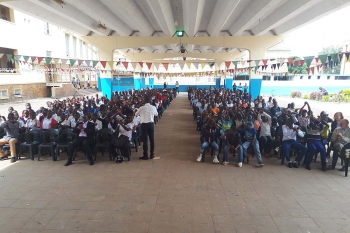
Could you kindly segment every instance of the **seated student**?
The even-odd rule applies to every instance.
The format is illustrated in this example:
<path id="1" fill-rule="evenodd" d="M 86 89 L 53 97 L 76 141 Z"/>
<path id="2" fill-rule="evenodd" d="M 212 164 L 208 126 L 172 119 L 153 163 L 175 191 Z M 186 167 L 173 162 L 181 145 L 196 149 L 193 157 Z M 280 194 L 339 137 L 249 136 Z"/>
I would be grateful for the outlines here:
<path id="1" fill-rule="evenodd" d="M 229 162 L 228 154 L 230 149 L 234 152 L 233 153 L 237 152 L 239 160 L 237 166 L 238 167 L 242 167 L 242 162 L 243 155 L 241 137 L 237 130 L 236 126 L 231 126 L 231 128 L 226 132 L 224 137 L 225 145 L 224 154 L 223 165 L 227 165 Z"/>
<path id="2" fill-rule="evenodd" d="M 324 146 L 322 143 L 321 131 L 323 130 L 323 124 L 315 118 L 313 117 L 309 120 L 311 121 L 307 128 L 307 135 L 306 133 L 308 152 L 308 157 L 306 163 L 306 169 L 311 170 L 311 169 L 310 165 L 316 153 L 320 152 L 321 158 L 321 163 L 322 169 L 323 171 L 327 171 L 326 160 L 326 151 Z"/>
<path id="3" fill-rule="evenodd" d="M 305 155 L 307 151 L 307 148 L 301 144 L 296 141 L 296 137 L 297 133 L 300 137 L 304 137 L 304 133 L 295 125 L 294 124 L 294 119 L 290 117 L 286 120 L 285 125 L 282 126 L 283 135 L 282 144 L 282 152 L 284 153 L 285 157 L 288 162 L 288 167 L 291 168 L 293 167 L 298 168 L 298 164 Z M 295 148 L 298 152 L 298 156 L 296 157 L 294 162 L 290 161 L 290 154 L 289 149 L 291 148 Z"/>
<path id="4" fill-rule="evenodd" d="M 91 121 L 95 126 L 95 130 L 96 132 L 100 130 L 101 128 L 102 130 L 102 123 L 99 119 L 98 121 L 98 117 L 97 114 L 93 114 L 91 117 L 90 123 Z"/>
<path id="5" fill-rule="evenodd" d="M 116 163 L 121 163 L 125 160 L 123 159 L 129 156 L 128 155 L 130 147 L 130 143 L 132 139 L 132 133 L 135 127 L 134 126 L 132 119 L 132 117 L 128 116 L 127 116 L 124 121 L 119 121 L 119 122 L 116 128 L 115 132 L 118 137 L 114 142 L 114 146 L 116 147 L 117 157 Z"/>
<path id="6" fill-rule="evenodd" d="M 28 119 L 25 127 L 27 128 L 27 132 L 28 131 L 31 129 L 39 129 L 40 127 L 40 123 L 38 119 L 36 119 L 36 114 L 33 110 L 30 114 L 30 118 Z"/>
<path id="7" fill-rule="evenodd" d="M 10 144 L 11 159 L 11 163 L 17 162 L 16 161 L 16 146 L 17 140 L 19 136 L 20 122 L 16 121 L 13 113 L 9 113 L 8 116 L 8 120 L 3 116 L 2 115 L 3 121 L 0 125 L 1 128 L 5 129 L 6 135 L 1 139 L 0 140 L 0 146 L 2 146 L 6 144 Z M 6 159 L 7 157 L 4 152 L 0 148 L 0 160 Z"/>
<path id="8" fill-rule="evenodd" d="M 70 122 L 68 120 L 68 115 L 66 115 L 63 113 L 61 113 L 59 121 L 57 123 L 57 127 L 60 131 L 70 127 Z"/>
<path id="9" fill-rule="evenodd" d="M 219 163 L 219 161 L 217 158 L 219 150 L 219 148 L 216 142 L 216 126 L 214 120 L 210 119 L 209 118 L 208 122 L 202 131 L 202 136 L 203 142 L 201 146 L 199 158 L 198 156 L 197 161 L 200 162 L 202 158 L 202 155 L 207 147 L 210 145 L 214 148 L 215 152 L 213 163 Z"/>
<path id="10" fill-rule="evenodd" d="M 312 113 L 309 103 L 306 101 L 305 100 L 304 105 L 299 111 L 299 115 L 298 118 L 299 126 L 307 128 L 310 122 L 310 118 Z M 304 109 L 306 105 L 308 106 L 308 110 Z"/>
<path id="11" fill-rule="evenodd" d="M 267 158 L 270 157 L 270 153 L 272 148 L 273 143 L 273 139 L 271 133 L 272 122 L 271 117 L 270 115 L 266 113 L 262 110 L 260 110 L 257 118 L 260 124 L 260 138 L 259 136 L 260 149 L 263 149 L 265 154 L 266 159 Z"/>
<path id="12" fill-rule="evenodd" d="M 48 110 L 47 112 L 47 116 L 43 115 L 44 116 L 46 116 L 41 120 L 40 125 L 40 129 L 44 130 L 49 129 L 54 129 L 56 128 L 56 124 L 57 124 L 56 120 L 52 117 L 53 113 L 51 110 Z"/>
<path id="13" fill-rule="evenodd" d="M 349 121 L 346 119 L 342 119 L 340 122 L 340 127 L 336 128 L 333 133 L 331 138 L 332 146 L 333 149 L 336 154 L 333 154 L 333 158 L 337 158 L 342 149 L 344 145 L 350 142 L 350 134 Z M 337 161 L 334 159 L 332 164 L 332 168 L 334 169 Z M 339 170 L 343 171 L 344 169 L 344 167 L 343 167 Z"/>
<path id="14" fill-rule="evenodd" d="M 245 141 L 242 146 L 243 148 L 243 156 L 246 157 L 247 157 L 248 163 L 250 160 L 247 154 L 247 150 L 250 145 L 254 146 L 253 147 L 254 152 L 257 159 L 257 161 L 260 167 L 264 166 L 263 162 L 262 164 L 262 159 L 259 147 L 259 143 L 257 139 L 257 132 L 256 130 L 251 123 L 246 123 L 248 124 L 244 124 L 244 133 Z M 239 161 L 243 161 L 243 157 L 239 159 Z"/>

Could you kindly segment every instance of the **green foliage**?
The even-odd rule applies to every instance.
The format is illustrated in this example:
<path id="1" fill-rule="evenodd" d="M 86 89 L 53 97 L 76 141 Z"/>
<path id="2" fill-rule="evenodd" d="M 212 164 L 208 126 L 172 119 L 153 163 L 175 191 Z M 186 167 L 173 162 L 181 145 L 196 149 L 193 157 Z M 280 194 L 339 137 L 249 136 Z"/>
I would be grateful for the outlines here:
<path id="1" fill-rule="evenodd" d="M 341 93 L 344 95 L 350 95 L 350 89 L 345 89 L 344 91 L 343 89 Z"/>
<path id="2" fill-rule="evenodd" d="M 308 94 L 306 94 L 302 97 L 305 99 L 309 99 L 310 98 Z"/>
<path id="3" fill-rule="evenodd" d="M 323 96 L 322 99 L 322 101 L 327 102 L 329 102 L 331 97 L 328 95 L 327 96 Z"/>
<path id="4" fill-rule="evenodd" d="M 338 46 L 340 45 L 336 46 L 331 46 L 323 48 L 321 52 L 319 52 L 319 55 L 329 55 L 337 53 L 340 53 L 342 50 L 342 46 Z M 323 71 L 324 74 L 340 74 L 341 62 L 339 62 L 337 66 L 333 66 L 332 68 L 328 66 L 326 67 L 328 68 L 324 68 Z"/>

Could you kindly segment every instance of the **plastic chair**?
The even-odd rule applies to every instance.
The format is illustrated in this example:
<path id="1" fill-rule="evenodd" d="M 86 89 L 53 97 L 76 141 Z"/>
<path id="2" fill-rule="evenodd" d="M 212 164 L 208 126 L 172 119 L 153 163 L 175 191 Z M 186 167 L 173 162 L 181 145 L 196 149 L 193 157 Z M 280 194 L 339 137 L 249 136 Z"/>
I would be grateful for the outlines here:
<path id="1" fill-rule="evenodd" d="M 41 150 L 44 148 L 48 148 L 50 151 L 50 156 L 51 156 L 53 161 L 56 161 L 55 150 L 57 146 L 59 137 L 59 134 L 57 129 L 48 129 L 42 133 L 42 142 L 39 146 L 38 159 L 39 162 L 40 160 L 41 154 Z"/>
<path id="2" fill-rule="evenodd" d="M 23 148 L 29 148 L 29 152 L 30 154 L 31 160 L 34 160 L 34 155 L 33 151 L 37 152 L 38 154 L 38 147 L 41 142 L 42 132 L 40 129 L 31 129 L 30 131 L 25 133 L 25 142 L 24 142 L 20 144 L 21 154 L 23 154 Z"/>
<path id="3" fill-rule="evenodd" d="M 67 155 L 68 157 L 69 150 L 71 145 L 74 140 L 76 135 L 73 133 L 73 129 L 65 129 L 60 133 L 59 137 L 59 141 L 57 145 L 57 151 L 55 159 L 57 160 L 57 159 L 60 155 L 60 148 L 68 150 L 67 151 Z"/>
<path id="4" fill-rule="evenodd" d="M 101 153 L 102 151 L 102 156 L 104 156 L 104 150 L 107 149 L 109 154 L 109 158 L 111 161 L 113 160 L 111 150 L 112 135 L 112 131 L 109 129 L 104 128 L 104 129 L 99 130 L 97 133 L 96 140 L 96 144 L 94 148 L 94 160 L 96 161 L 97 154 L 97 150 L 102 148 Z"/>

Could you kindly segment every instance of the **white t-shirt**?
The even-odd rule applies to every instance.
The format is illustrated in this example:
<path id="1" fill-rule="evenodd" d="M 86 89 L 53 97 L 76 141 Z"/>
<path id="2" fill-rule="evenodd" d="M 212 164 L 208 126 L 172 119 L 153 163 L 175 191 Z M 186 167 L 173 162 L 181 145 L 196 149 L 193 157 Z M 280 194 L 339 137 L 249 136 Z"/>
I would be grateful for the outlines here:
<path id="1" fill-rule="evenodd" d="M 118 125 L 119 129 L 119 136 L 122 135 L 127 136 L 131 142 L 132 139 L 132 129 L 134 126 L 133 122 L 130 122 L 132 123 L 128 123 L 127 125 L 124 125 L 128 127 L 131 129 L 130 131 L 125 130 L 121 125 Z"/>

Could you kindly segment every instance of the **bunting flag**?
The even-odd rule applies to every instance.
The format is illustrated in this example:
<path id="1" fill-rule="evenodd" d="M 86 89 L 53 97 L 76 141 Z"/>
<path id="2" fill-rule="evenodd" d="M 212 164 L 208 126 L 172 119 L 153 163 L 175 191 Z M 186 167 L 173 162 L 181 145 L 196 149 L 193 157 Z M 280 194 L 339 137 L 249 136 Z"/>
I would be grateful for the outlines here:
<path id="1" fill-rule="evenodd" d="M 23 56 L 25 62 L 29 62 L 28 61 L 30 57 L 31 56 Z M 1 59 L 1 54 L 0 57 Z"/>
<path id="2" fill-rule="evenodd" d="M 244 66 L 246 61 L 242 60 L 244 61 L 241 61 L 242 66 Z"/>
<path id="3" fill-rule="evenodd" d="M 272 66 L 272 70 L 273 68 L 275 71 L 276 67 L 276 64 L 273 64 Z"/>
<path id="4" fill-rule="evenodd" d="M 11 54 L 6 54 L 7 61 L 11 61 L 13 55 Z"/>
<path id="5" fill-rule="evenodd" d="M 168 69 L 169 63 L 162 63 L 164 67 L 166 70 L 167 72 Z"/>
<path id="6" fill-rule="evenodd" d="M 259 66 L 255 66 L 254 72 L 257 73 L 257 71 L 259 68 Z M 260 62 L 260 61 L 259 60 L 259 62 Z"/>
<path id="7" fill-rule="evenodd" d="M 133 69 L 135 70 L 138 63 L 136 62 L 130 62 Z"/>
<path id="8" fill-rule="evenodd" d="M 346 59 L 346 60 L 350 60 L 349 59 L 350 55 L 349 57 L 350 53 L 348 52 L 345 53 Z M 1 56 L 0 55 L 0 57 L 1 57 Z"/>
<path id="9" fill-rule="evenodd" d="M 327 55 L 318 55 L 319 60 L 320 60 L 322 65 L 324 65 L 327 61 Z"/>
<path id="10" fill-rule="evenodd" d="M 96 66 L 99 62 L 100 61 L 94 61 L 96 60 L 92 61 L 93 65 L 92 67 L 95 68 Z"/>
<path id="11" fill-rule="evenodd" d="M 348 62 L 350 62 L 350 56 L 347 61 Z"/>
<path id="12" fill-rule="evenodd" d="M 31 57 L 32 64 L 33 63 L 34 63 L 37 58 L 38 57 Z"/>
<path id="13" fill-rule="evenodd" d="M 114 68 L 114 61 L 108 61 L 108 64 L 111 70 L 112 69 Z"/>
<path id="14" fill-rule="evenodd" d="M 333 54 L 331 54 L 331 59 L 334 61 L 332 62 L 338 63 L 339 61 L 339 54 L 337 53 Z"/>
<path id="15" fill-rule="evenodd" d="M 255 61 L 255 66 L 259 66 L 260 60 L 255 60 L 254 63 Z"/>
<path id="16" fill-rule="evenodd" d="M 290 58 L 286 59 L 288 60 L 288 65 L 291 66 L 294 60 L 294 58 Z"/>
<path id="17" fill-rule="evenodd" d="M 230 69 L 229 68 L 231 64 L 231 63 L 232 62 L 228 61 L 224 63 L 226 64 L 225 65 L 226 69 Z"/>
<path id="18" fill-rule="evenodd" d="M 105 70 L 107 63 L 107 61 L 100 61 L 100 63 Z"/>
<path id="19" fill-rule="evenodd" d="M 312 61 L 314 58 L 314 56 L 306 56 L 308 57 L 304 57 L 307 67 L 308 68 L 310 68 Z"/>
<path id="20" fill-rule="evenodd" d="M 149 70 L 151 70 L 152 64 L 153 63 L 146 63 L 147 66 Z"/>
<path id="21" fill-rule="evenodd" d="M 185 64 L 186 63 L 183 62 L 179 63 L 179 65 L 182 71 L 183 69 Z"/>
<path id="22" fill-rule="evenodd" d="M 130 63 L 126 62 L 122 62 L 122 63 L 126 70 L 127 68 L 128 70 L 128 64 Z"/>
<path id="23" fill-rule="evenodd" d="M 198 62 L 194 62 L 193 64 L 198 71 L 199 63 Z"/>
<path id="24" fill-rule="evenodd" d="M 277 68 L 280 69 L 281 64 L 279 63 L 277 63 Z"/>
<path id="25" fill-rule="evenodd" d="M 284 63 L 285 59 L 284 58 L 280 58 L 279 60 L 278 58 L 278 61 L 281 67 Z"/>
<path id="26" fill-rule="evenodd" d="M 139 66 L 140 64 L 141 70 L 143 67 L 143 62 L 138 62 Z"/>
<path id="27" fill-rule="evenodd" d="M 75 59 L 69 59 L 70 65 L 73 66 L 75 66 L 73 65 L 77 62 L 76 61 Z"/>
<path id="28" fill-rule="evenodd" d="M 91 60 L 85 60 L 85 62 L 87 66 L 91 66 Z"/>
<path id="29" fill-rule="evenodd" d="M 203 70 L 206 64 L 207 66 L 207 63 L 206 62 L 201 62 L 203 63 L 200 63 Z"/>
<path id="30" fill-rule="evenodd" d="M 186 62 L 186 66 L 187 66 L 189 70 L 191 66 L 191 63 Z"/>
<path id="31" fill-rule="evenodd" d="M 154 67 L 158 70 L 157 71 L 159 70 L 160 63 L 153 63 Z"/>
<path id="32" fill-rule="evenodd" d="M 232 61 L 233 65 L 234 63 L 235 69 L 237 69 L 238 61 Z"/>
<path id="33" fill-rule="evenodd" d="M 296 67 L 299 65 L 299 61 L 294 61 L 293 66 Z"/>
<path id="34" fill-rule="evenodd" d="M 45 63 L 48 65 L 50 65 L 52 60 L 52 58 L 48 57 L 45 58 Z"/>
<path id="35" fill-rule="evenodd" d="M 55 64 L 59 64 L 60 59 L 59 58 L 55 58 L 53 59 Z"/>
<path id="36" fill-rule="evenodd" d="M 268 59 L 262 59 L 262 61 L 265 67 L 267 65 Z"/>
<path id="37" fill-rule="evenodd" d="M 212 68 L 215 64 L 215 62 L 208 62 L 208 65 Z"/>
<path id="38" fill-rule="evenodd" d="M 81 66 L 84 61 L 85 60 L 78 60 L 78 65 Z"/>
<path id="39" fill-rule="evenodd" d="M 62 65 L 66 65 L 68 61 L 68 59 L 61 59 L 62 63 Z"/>
<path id="40" fill-rule="evenodd" d="M 39 64 L 43 61 L 44 57 L 38 57 L 38 64 Z"/>
<path id="41" fill-rule="evenodd" d="M 22 58 L 22 55 L 13 55 L 15 56 L 15 60 L 18 61 Z"/>

